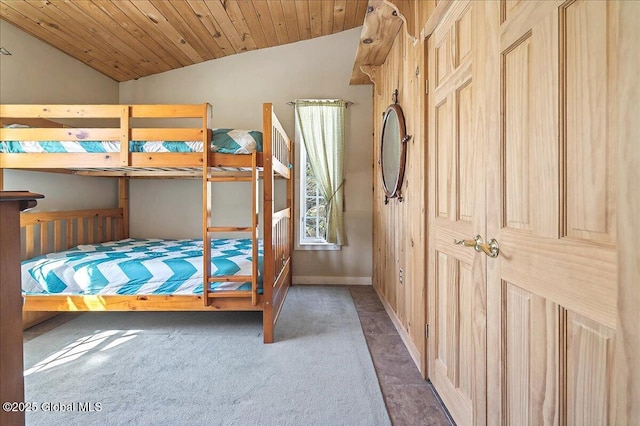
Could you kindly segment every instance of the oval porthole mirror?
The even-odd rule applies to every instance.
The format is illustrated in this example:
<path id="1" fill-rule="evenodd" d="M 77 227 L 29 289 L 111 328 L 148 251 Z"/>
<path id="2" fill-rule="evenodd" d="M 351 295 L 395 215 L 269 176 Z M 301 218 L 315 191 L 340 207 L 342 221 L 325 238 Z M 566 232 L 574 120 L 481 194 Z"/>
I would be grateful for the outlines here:
<path id="1" fill-rule="evenodd" d="M 388 106 L 384 115 L 380 143 L 380 163 L 383 186 L 385 193 L 385 204 L 387 204 L 389 199 L 397 197 L 399 201 L 402 201 L 401 187 L 403 181 L 406 158 L 406 142 L 412 137 L 406 134 L 405 122 L 401 107 L 397 103 L 397 90 L 394 93 L 394 103 Z"/>

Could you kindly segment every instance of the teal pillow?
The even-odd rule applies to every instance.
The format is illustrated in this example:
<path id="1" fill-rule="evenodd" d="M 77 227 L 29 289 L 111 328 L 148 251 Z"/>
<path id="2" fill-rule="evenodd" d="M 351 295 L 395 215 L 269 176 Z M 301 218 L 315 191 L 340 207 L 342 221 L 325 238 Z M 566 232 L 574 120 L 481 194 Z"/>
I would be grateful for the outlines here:
<path id="1" fill-rule="evenodd" d="M 249 154 L 255 151 L 262 152 L 262 132 L 231 129 L 212 129 L 212 150 L 216 152 L 232 154 Z"/>

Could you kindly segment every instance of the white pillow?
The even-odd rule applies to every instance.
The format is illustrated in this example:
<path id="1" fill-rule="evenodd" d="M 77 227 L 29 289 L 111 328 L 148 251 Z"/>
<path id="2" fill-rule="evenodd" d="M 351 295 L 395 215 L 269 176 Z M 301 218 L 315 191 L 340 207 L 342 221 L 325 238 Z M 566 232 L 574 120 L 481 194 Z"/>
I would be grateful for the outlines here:
<path id="1" fill-rule="evenodd" d="M 27 125 L 21 124 L 16 124 L 18 123 L 14 124 L 5 125 L 2 127 L 9 128 L 30 128 L 32 127 Z"/>

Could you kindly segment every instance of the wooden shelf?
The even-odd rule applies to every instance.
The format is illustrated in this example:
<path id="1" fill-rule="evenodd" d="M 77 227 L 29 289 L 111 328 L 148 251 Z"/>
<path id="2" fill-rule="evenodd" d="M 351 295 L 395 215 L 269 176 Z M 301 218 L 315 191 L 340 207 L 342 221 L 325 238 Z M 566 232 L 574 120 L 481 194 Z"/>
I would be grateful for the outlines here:
<path id="1" fill-rule="evenodd" d="M 350 82 L 351 85 L 372 84 L 370 77 L 362 70 L 374 66 L 382 65 L 386 59 L 392 46 L 398 32 L 402 26 L 403 20 L 398 14 L 395 8 L 381 0 L 370 0 L 368 6 L 367 12 L 365 16 Z"/>

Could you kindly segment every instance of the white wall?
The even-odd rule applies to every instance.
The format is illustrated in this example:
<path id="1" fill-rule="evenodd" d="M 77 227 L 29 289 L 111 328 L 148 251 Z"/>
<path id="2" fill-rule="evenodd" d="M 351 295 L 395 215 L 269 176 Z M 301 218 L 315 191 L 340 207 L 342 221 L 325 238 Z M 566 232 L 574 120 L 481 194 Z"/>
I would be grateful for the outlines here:
<path id="1" fill-rule="evenodd" d="M 11 56 L 0 56 L 0 103 L 42 104 L 47 103 L 107 103 L 118 103 L 118 83 L 69 56 L 18 29 L 5 21 L 0 20 L 0 45 L 11 52 Z M 45 173 L 4 170 L 4 190 L 28 190 L 45 195 L 45 199 L 39 201 L 38 209 L 47 210 L 56 210 L 90 208 L 103 208 L 117 206 L 117 184 L 113 179 L 83 177 Z"/>
<path id="2" fill-rule="evenodd" d="M 315 277 L 334 276 L 333 282 L 351 282 L 354 277 L 371 278 L 372 239 L 372 155 L 370 142 L 372 131 L 372 86 L 350 86 L 349 81 L 361 30 L 357 28 L 337 34 L 291 44 L 234 55 L 120 84 L 120 103 L 197 103 L 208 102 L 213 105 L 212 127 L 227 127 L 249 129 L 261 129 L 261 103 L 272 102 L 278 116 L 289 135 L 294 136 L 294 116 L 292 107 L 285 103 L 297 98 L 342 98 L 356 103 L 347 109 L 346 200 L 345 225 L 348 243 L 341 251 L 308 252 L 298 251 L 294 254 L 294 274 L 302 281 L 313 282 Z M 172 181 L 138 180 L 131 183 L 131 224 L 132 236 L 181 237 L 200 237 L 201 186 L 199 181 Z M 219 195 L 250 200 L 250 195 L 238 195 L 237 186 L 230 190 L 221 189 Z"/>
<path id="3" fill-rule="evenodd" d="M 0 56 L 0 103 L 195 103 L 208 102 L 213 105 L 212 126 L 261 129 L 261 103 L 271 101 L 289 136 L 294 134 L 293 109 L 285 103 L 296 98 L 342 98 L 356 103 L 347 109 L 346 202 L 345 225 L 349 245 L 336 252 L 295 252 L 294 257 L 294 275 L 304 282 L 328 281 L 314 277 L 335 277 L 329 282 L 357 282 L 371 278 L 372 180 L 372 156 L 370 140 L 372 131 L 372 105 L 371 86 L 348 86 L 360 32 L 359 28 L 334 35 L 277 47 L 244 53 L 120 84 L 0 19 L 0 44 L 11 52 L 13 56 Z M 179 238 L 201 236 L 201 186 L 199 180 L 144 180 L 134 180 L 131 185 L 131 236 Z M 27 190 L 44 194 L 46 198 L 40 201 L 37 209 L 52 210 L 113 207 L 117 205 L 117 188 L 115 180 L 6 170 L 4 174 L 4 189 Z M 216 198 L 231 195 L 231 200 L 250 199 L 249 195 L 238 194 L 243 188 L 233 184 L 214 189 Z M 233 207 L 214 211 L 214 217 L 224 220 L 235 214 Z"/>

